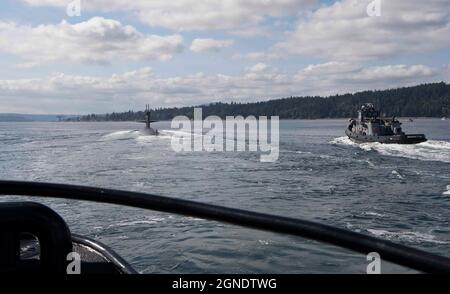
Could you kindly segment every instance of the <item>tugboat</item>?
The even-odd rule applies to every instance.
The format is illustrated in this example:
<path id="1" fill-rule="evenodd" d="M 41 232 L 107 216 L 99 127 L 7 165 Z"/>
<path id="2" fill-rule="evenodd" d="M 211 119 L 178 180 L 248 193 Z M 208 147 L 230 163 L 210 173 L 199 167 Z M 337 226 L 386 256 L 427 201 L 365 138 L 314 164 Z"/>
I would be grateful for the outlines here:
<path id="1" fill-rule="evenodd" d="M 356 119 L 352 118 L 348 127 L 345 132 L 349 139 L 357 143 L 366 143 L 377 142 L 387 144 L 416 144 L 427 141 L 427 140 L 424 134 L 406 134 L 402 131 L 401 124 L 395 117 L 389 118 L 380 117 L 380 111 L 376 110 L 373 104 L 369 103 L 365 103 L 358 112 L 358 118 Z"/>

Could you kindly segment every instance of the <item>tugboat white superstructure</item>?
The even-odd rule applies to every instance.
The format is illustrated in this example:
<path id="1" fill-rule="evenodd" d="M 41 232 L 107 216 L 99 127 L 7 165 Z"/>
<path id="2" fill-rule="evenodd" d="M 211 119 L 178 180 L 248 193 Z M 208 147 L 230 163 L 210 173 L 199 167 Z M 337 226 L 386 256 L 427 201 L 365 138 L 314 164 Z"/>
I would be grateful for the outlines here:
<path id="1" fill-rule="evenodd" d="M 395 117 L 389 118 L 382 118 L 379 111 L 375 109 L 374 105 L 370 103 L 365 103 L 358 112 L 358 118 L 356 119 L 352 118 L 348 127 L 345 132 L 348 137 L 353 141 L 357 143 L 363 143 L 376 142 L 388 144 L 415 144 L 427 141 L 427 140 L 424 134 L 406 134 L 402 131 L 401 124 Z"/>

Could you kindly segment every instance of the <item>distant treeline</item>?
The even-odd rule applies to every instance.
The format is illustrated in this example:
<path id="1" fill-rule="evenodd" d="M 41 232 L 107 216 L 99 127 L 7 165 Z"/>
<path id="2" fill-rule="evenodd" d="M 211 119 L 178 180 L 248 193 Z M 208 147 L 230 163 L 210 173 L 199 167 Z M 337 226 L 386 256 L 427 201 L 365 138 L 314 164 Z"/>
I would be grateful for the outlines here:
<path id="1" fill-rule="evenodd" d="M 369 102 L 374 104 L 381 109 L 382 113 L 387 116 L 408 117 L 437 117 L 450 116 L 450 85 L 443 82 L 387 90 L 358 92 L 354 94 L 346 94 L 327 97 L 312 96 L 302 97 L 292 97 L 253 103 L 215 103 L 197 106 L 203 108 L 203 116 L 216 115 L 220 117 L 241 115 L 245 117 L 250 115 L 259 116 L 278 116 L 282 119 L 306 119 L 339 118 L 353 117 L 362 104 Z M 142 120 L 145 114 L 141 111 L 128 111 L 128 112 L 105 114 L 92 114 L 69 120 L 92 121 L 129 121 Z M 182 107 L 180 108 L 159 108 L 152 110 L 151 118 L 155 120 L 169 120 L 178 115 L 184 115 L 193 118 L 193 107 Z"/>

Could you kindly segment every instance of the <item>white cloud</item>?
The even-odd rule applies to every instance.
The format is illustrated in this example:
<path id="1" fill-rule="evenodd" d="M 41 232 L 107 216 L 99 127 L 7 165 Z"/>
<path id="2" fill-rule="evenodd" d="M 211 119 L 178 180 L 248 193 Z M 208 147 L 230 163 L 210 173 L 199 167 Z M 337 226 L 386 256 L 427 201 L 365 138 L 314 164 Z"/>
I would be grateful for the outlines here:
<path id="1" fill-rule="evenodd" d="M 281 55 L 278 54 L 279 53 L 258 51 L 259 52 L 252 52 L 243 54 L 241 53 L 234 54 L 233 57 L 235 59 L 245 59 L 253 61 L 257 61 L 259 60 L 264 61 L 268 61 L 281 58 Z"/>
<path id="2" fill-rule="evenodd" d="M 82 0 L 82 13 L 119 13 L 126 19 L 128 14 L 145 24 L 181 31 L 222 29 L 222 35 L 237 36 L 241 40 L 252 37 L 270 37 L 241 51 L 242 46 L 235 48 L 233 58 L 261 61 L 234 75 L 194 73 L 166 78 L 157 77 L 149 67 L 126 73 L 99 77 L 56 74 L 29 79 L 0 79 L 0 112 L 101 112 L 134 109 L 147 102 L 155 106 L 171 106 L 192 105 L 217 101 L 251 101 L 295 95 L 327 95 L 371 89 L 382 89 L 450 79 L 450 65 L 436 68 L 414 62 L 414 56 L 450 46 L 450 0 L 419 1 L 381 0 L 381 17 L 369 17 L 366 12 L 367 4 L 373 0 L 341 0 L 329 5 L 313 6 L 317 0 L 179 0 L 175 1 L 159 0 Z M 23 67 L 51 63 L 81 63 L 85 64 L 156 60 L 166 60 L 184 49 L 183 38 L 179 35 L 158 36 L 142 33 L 134 27 L 109 19 L 95 17 L 83 22 L 74 24 L 66 23 L 28 26 L 0 20 L 0 53 L 5 52 L 18 57 Z M 205 32 L 201 38 L 193 39 L 189 49 L 196 53 L 213 53 L 232 47 L 234 40 L 211 39 Z M 288 73 L 269 65 L 270 60 L 281 58 L 287 59 L 278 63 L 281 67 L 293 55 L 318 57 L 323 63 L 309 65 L 293 73 Z M 21 0 L 35 6 L 56 6 L 64 11 L 69 0 Z M 413 65 L 396 64 L 396 55 L 408 58 Z M 240 62 L 236 62 L 225 70 L 236 69 Z M 268 50 L 263 47 L 277 42 Z M 440 55 L 429 57 L 434 61 Z M 14 60 L 3 64 L 14 64 Z"/>
<path id="3" fill-rule="evenodd" d="M 127 11 L 136 15 L 140 21 L 151 26 L 168 28 L 178 30 L 233 29 L 245 25 L 245 26 L 259 24 L 268 17 L 279 17 L 287 15 L 295 15 L 300 11 L 310 8 L 318 1 L 314 0 L 213 0 L 204 1 L 194 0 L 180 0 L 176 1 L 160 0 L 90 0 L 88 1 L 82 1 L 82 11 L 85 9 L 91 11 Z M 21 0 L 33 6 L 54 6 L 64 9 L 69 1 L 53 0 Z"/>
<path id="4" fill-rule="evenodd" d="M 385 80 L 389 80 L 393 81 L 397 80 L 404 81 L 406 80 L 413 81 L 418 77 L 431 77 L 436 75 L 437 71 L 436 70 L 424 65 L 389 65 L 385 66 L 376 66 L 362 70 L 360 74 L 353 79 L 361 81 Z"/>
<path id="5" fill-rule="evenodd" d="M 340 62 L 329 62 L 325 63 L 308 65 L 302 72 L 306 75 L 321 77 L 324 76 L 336 75 L 347 74 L 356 72 L 361 71 L 361 66 L 357 64 L 352 63 Z"/>
<path id="6" fill-rule="evenodd" d="M 161 36 L 144 34 L 138 31 L 133 26 L 123 25 L 117 21 L 100 17 L 94 17 L 87 21 L 75 24 L 71 24 L 65 21 L 55 25 L 40 25 L 35 27 L 23 26 L 8 22 L 0 22 L 0 50 L 19 56 L 30 66 L 51 62 L 96 63 L 107 63 L 118 60 L 148 60 L 152 59 L 163 60 L 171 59 L 172 55 L 183 50 L 183 38 L 178 35 Z"/>
<path id="7" fill-rule="evenodd" d="M 339 93 L 361 91 L 369 89 L 382 89 L 414 85 L 427 82 L 440 81 L 445 78 L 445 74 L 442 68 L 437 69 L 422 65 L 393 65 L 364 67 L 361 65 L 345 62 L 330 62 L 321 64 L 308 66 L 296 74 L 295 80 L 304 85 L 306 91 L 314 92 L 314 89 L 320 89 L 318 94 L 327 95 L 331 95 Z"/>
<path id="8" fill-rule="evenodd" d="M 256 26 L 252 26 L 250 27 L 243 27 L 236 30 L 230 31 L 229 34 L 243 38 L 262 37 L 267 37 L 271 35 L 272 33 L 270 29 L 266 27 Z"/>
<path id="9" fill-rule="evenodd" d="M 269 53 L 281 55 L 286 54 L 294 54 L 327 58 L 331 60 L 361 60 L 387 58 L 392 56 L 427 52 L 431 50 L 442 48 L 450 45 L 450 4 L 448 0 L 432 0 L 428 1 L 416 0 L 405 1 L 401 0 L 395 0 L 381 1 L 381 16 L 375 17 L 369 17 L 366 11 L 367 5 L 373 0 L 341 0 L 329 6 L 323 6 L 315 11 L 305 20 L 301 20 L 294 31 L 286 35 L 285 41 L 279 42 Z"/>
<path id="10" fill-rule="evenodd" d="M 231 40 L 217 40 L 209 38 L 198 38 L 193 40 L 191 46 L 190 45 L 190 50 L 197 53 L 212 52 L 218 52 L 233 45 L 235 41 Z"/>
<path id="11" fill-rule="evenodd" d="M 248 72 L 256 73 L 260 73 L 266 71 L 270 68 L 267 64 L 263 63 L 258 63 L 248 68 L 247 69 Z"/>
<path id="12" fill-rule="evenodd" d="M 148 102 L 155 107 L 166 106 L 194 105 L 218 101 L 257 101 L 270 98 L 298 95 L 327 95 L 371 89 L 382 89 L 401 86 L 414 85 L 420 83 L 445 80 L 449 78 L 447 68 L 432 68 L 422 65 L 394 65 L 366 67 L 343 62 L 331 62 L 308 66 L 294 74 L 285 73 L 266 64 L 260 63 L 250 67 L 238 75 L 208 74 L 201 73 L 165 78 L 156 77 L 149 67 L 123 74 L 101 77 L 56 74 L 41 78 L 9 80 L 0 80 L 0 112 L 26 112 L 55 113 L 100 112 L 136 109 Z"/>

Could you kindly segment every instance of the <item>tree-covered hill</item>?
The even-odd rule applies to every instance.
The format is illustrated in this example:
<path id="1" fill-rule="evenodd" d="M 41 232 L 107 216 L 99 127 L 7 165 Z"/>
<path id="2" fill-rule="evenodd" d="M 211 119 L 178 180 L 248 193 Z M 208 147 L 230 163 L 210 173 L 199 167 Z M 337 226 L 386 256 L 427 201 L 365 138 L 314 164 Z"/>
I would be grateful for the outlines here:
<path id="1" fill-rule="evenodd" d="M 250 115 L 259 116 L 272 116 L 277 115 L 282 119 L 308 119 L 331 118 L 345 118 L 355 116 L 357 111 L 363 103 L 371 102 L 381 109 L 383 114 L 387 116 L 410 117 L 435 117 L 450 116 L 450 84 L 441 82 L 401 88 L 375 91 L 369 91 L 325 97 L 294 97 L 251 103 L 215 103 L 197 106 L 203 108 L 203 117 L 211 115 L 217 115 L 223 118 L 228 115 L 234 116 L 241 115 L 245 117 Z M 144 115 L 142 111 L 130 111 L 121 113 L 101 114 L 93 114 L 80 117 L 74 120 L 89 121 L 133 121 L 143 119 Z M 184 107 L 180 108 L 159 108 L 152 111 L 151 118 L 157 120 L 169 120 L 178 115 L 183 115 L 193 118 L 193 107 Z"/>

